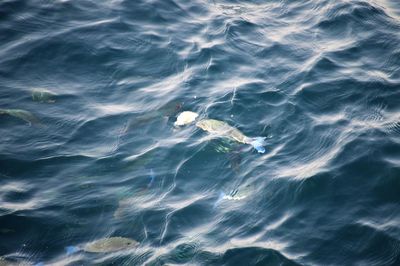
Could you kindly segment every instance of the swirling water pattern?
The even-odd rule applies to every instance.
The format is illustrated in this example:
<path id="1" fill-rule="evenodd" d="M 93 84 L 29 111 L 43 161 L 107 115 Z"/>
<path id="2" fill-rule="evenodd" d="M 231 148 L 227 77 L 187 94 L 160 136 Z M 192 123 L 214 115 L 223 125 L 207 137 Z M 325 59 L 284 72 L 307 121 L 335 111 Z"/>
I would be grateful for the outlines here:
<path id="1" fill-rule="evenodd" d="M 15 116 L 0 113 L 0 256 L 10 263 L 43 263 L 47 265 L 173 265 L 400 265 L 400 4 L 393 0 L 224 1 L 140 0 L 75 1 L 71 0 L 5 0 L 0 3 L 0 109 L 27 109 L 41 122 L 31 125 Z M 172 123 L 180 110 L 197 111 L 203 116 L 227 121 L 250 136 L 267 136 L 267 153 L 260 155 L 249 147 L 210 138 L 193 126 L 175 128 Z M 140 243 L 136 249 L 113 253 L 95 254 L 84 252 L 66 255 L 65 246 L 78 245 L 110 236 L 130 237 Z M 56 99 L 54 103 L 33 101 L 31 92 L 38 89 L 50 90 Z M 221 191 L 232 196 L 235 200 L 219 197 Z"/>

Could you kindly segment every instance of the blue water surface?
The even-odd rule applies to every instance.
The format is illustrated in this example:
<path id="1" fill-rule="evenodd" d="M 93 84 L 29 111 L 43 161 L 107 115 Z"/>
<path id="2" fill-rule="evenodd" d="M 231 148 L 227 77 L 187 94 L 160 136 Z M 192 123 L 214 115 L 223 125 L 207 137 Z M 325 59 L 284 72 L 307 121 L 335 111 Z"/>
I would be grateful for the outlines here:
<path id="1" fill-rule="evenodd" d="M 195 0 L 191 1 L 177 0 L 2 0 L 0 7 L 0 264 L 89 265 L 400 265 L 400 2 L 393 0 L 264 0 Z M 179 128 L 172 125 L 181 111 L 195 111 L 202 117 L 223 120 L 251 137 L 266 136 L 266 153 L 260 154 L 250 146 L 225 139 L 212 137 L 192 124 Z M 137 240 L 138 247 L 115 252 L 95 253 L 86 252 L 83 247 L 91 241 L 118 236 Z M 79 247 L 78 252 L 66 253 L 66 247 Z M 15 109 L 30 112 L 22 116 Z"/>

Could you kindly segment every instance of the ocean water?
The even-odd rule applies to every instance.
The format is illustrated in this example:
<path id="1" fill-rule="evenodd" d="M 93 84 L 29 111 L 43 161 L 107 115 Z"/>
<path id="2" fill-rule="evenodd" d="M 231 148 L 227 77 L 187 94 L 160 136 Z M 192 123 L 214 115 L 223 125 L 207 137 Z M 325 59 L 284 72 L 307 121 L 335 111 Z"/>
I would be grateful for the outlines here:
<path id="1" fill-rule="evenodd" d="M 312 0 L 302 1 L 280 0 L 193 0 L 102 0 L 2 0 L 0 5 L 0 255 L 3 265 L 214 265 L 400 265 L 400 3 L 396 0 Z M 192 124 L 177 129 L 173 124 L 180 111 L 194 111 L 205 117 L 226 121 L 251 137 L 266 136 L 266 152 L 261 155 L 248 145 L 210 136 Z M 109 237 L 126 237 L 138 242 L 137 247 L 114 252 L 90 253 L 83 249 L 86 243 Z M 71 254 L 66 252 L 68 246 L 80 247 L 79 251 Z"/>

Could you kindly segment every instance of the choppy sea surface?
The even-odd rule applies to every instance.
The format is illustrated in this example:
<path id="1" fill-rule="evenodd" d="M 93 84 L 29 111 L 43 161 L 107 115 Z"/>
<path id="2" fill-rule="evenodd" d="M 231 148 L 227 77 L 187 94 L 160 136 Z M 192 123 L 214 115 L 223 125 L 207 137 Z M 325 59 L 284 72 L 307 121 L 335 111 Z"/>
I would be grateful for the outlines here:
<path id="1" fill-rule="evenodd" d="M 225 1 L 215 0 L 102 0 L 2 0 L 0 8 L 0 265 L 326 265 L 400 265 L 400 2 L 393 0 L 310 0 L 306 1 L 276 0 Z M 267 138 L 266 152 L 262 155 L 247 145 L 211 136 L 193 125 L 174 127 L 177 115 L 183 111 L 196 111 L 201 117 L 222 120 L 239 129 L 248 136 L 263 136 Z M 124 237 L 138 241 L 137 247 L 111 252 L 92 253 L 84 249 L 86 243 L 110 237 Z M 77 252 L 67 252 L 69 246 L 79 247 Z"/>

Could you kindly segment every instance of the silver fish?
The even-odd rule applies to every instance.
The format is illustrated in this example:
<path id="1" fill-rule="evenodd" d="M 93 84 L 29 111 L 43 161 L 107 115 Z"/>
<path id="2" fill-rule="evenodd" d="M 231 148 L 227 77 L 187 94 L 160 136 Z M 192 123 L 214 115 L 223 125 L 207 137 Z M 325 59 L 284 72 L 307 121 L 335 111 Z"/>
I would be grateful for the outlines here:
<path id="1" fill-rule="evenodd" d="M 0 109 L 0 114 L 7 114 L 14 117 L 21 119 L 29 123 L 30 125 L 35 124 L 40 124 L 40 122 L 38 118 L 31 113 L 27 111 L 19 109 Z"/>
<path id="2" fill-rule="evenodd" d="M 32 100 L 37 102 L 54 103 L 55 101 L 55 99 L 54 99 L 56 95 L 53 93 L 47 90 L 43 89 L 36 89 L 32 91 Z"/>
<path id="3" fill-rule="evenodd" d="M 112 252 L 127 249 L 136 247 L 138 244 L 138 242 L 134 240 L 129 238 L 119 237 L 111 237 L 109 238 L 105 238 L 93 241 L 84 245 L 83 250 L 87 252 L 98 253 Z"/>
<path id="4" fill-rule="evenodd" d="M 213 119 L 204 119 L 204 120 L 197 121 L 196 126 L 212 134 L 214 134 L 222 137 L 226 137 L 232 139 L 241 143 L 248 144 L 250 143 L 251 139 L 243 134 L 242 132 L 235 128 L 231 126 L 225 122 Z"/>
<path id="5" fill-rule="evenodd" d="M 214 134 L 220 137 L 224 137 L 229 138 L 241 143 L 248 144 L 252 145 L 259 153 L 264 153 L 266 149 L 262 146 L 266 145 L 265 141 L 265 137 L 261 137 L 251 138 L 246 136 L 239 130 L 231 126 L 225 122 L 213 119 L 206 119 L 197 121 L 196 126 L 212 134 Z"/>

